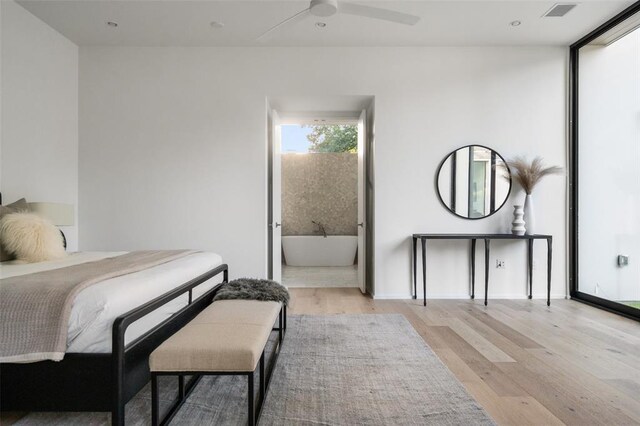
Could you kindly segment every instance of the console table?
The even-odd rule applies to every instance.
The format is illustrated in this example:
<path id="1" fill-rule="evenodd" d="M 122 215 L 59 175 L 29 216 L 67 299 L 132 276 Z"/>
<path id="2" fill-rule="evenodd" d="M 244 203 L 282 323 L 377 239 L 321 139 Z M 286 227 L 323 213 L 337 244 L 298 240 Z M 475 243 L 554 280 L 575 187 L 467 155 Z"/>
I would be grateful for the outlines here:
<path id="1" fill-rule="evenodd" d="M 538 239 L 547 241 L 547 306 L 550 306 L 551 275 L 552 267 L 552 235 L 544 235 L 481 234 L 412 234 L 413 246 L 413 263 L 414 287 L 413 298 L 417 299 L 417 241 L 420 240 L 421 244 L 423 283 L 423 303 L 426 307 L 426 262 L 427 240 L 470 240 L 471 246 L 471 299 L 475 299 L 475 260 L 476 244 L 477 240 L 483 240 L 485 249 L 485 295 L 484 304 L 487 305 L 487 298 L 489 279 L 489 270 L 490 244 L 491 240 L 526 240 L 528 245 L 528 277 L 529 291 L 528 298 L 532 299 L 533 271 L 533 246 L 534 240 Z"/>

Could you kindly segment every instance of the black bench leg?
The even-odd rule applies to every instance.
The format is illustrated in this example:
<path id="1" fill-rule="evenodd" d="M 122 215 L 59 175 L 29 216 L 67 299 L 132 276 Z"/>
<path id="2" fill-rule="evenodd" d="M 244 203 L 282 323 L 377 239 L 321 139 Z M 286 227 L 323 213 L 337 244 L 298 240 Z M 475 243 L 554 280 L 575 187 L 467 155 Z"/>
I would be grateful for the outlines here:
<path id="1" fill-rule="evenodd" d="M 265 398 L 266 390 L 265 366 L 265 351 L 263 350 L 260 360 L 260 373 L 259 371 L 260 377 L 260 399 L 263 403 Z"/>
<path id="2" fill-rule="evenodd" d="M 254 391 L 254 372 L 252 372 L 247 375 L 248 381 L 248 426 L 255 426 Z"/>
<path id="3" fill-rule="evenodd" d="M 151 378 L 152 412 L 152 426 L 157 426 L 159 423 L 159 405 L 158 384 L 158 380 L 156 375 L 152 373 Z"/>
<path id="4" fill-rule="evenodd" d="M 178 397 L 181 402 L 185 399 L 185 384 L 184 375 L 178 375 Z"/>
<path id="5" fill-rule="evenodd" d="M 283 340 L 283 329 L 284 325 L 283 320 L 283 311 L 282 308 L 279 314 L 279 323 L 278 334 L 279 344 L 281 344 Z"/>

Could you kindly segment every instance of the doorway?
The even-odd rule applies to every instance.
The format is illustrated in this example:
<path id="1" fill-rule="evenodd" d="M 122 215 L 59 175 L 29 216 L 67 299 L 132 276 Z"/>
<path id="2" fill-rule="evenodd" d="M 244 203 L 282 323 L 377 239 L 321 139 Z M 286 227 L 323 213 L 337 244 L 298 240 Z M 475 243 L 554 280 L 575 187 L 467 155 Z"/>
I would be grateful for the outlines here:
<path id="1" fill-rule="evenodd" d="M 364 109 L 358 111 L 291 113 L 268 107 L 269 192 L 268 225 L 269 242 L 268 271 L 269 277 L 289 287 L 357 287 L 364 293 L 373 294 L 373 259 L 371 247 L 373 215 L 370 210 L 373 203 L 372 167 L 368 167 L 369 153 L 373 145 L 372 129 L 373 111 Z"/>

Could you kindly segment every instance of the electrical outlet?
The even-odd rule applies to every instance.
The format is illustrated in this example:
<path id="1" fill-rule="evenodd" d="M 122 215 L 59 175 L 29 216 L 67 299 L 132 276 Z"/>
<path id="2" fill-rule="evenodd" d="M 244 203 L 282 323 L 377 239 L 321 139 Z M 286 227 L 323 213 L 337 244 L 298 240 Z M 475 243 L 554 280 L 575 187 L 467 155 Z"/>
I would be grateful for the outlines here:
<path id="1" fill-rule="evenodd" d="M 496 262 L 496 269 L 505 269 L 506 267 L 506 262 L 503 260 L 497 259 Z"/>

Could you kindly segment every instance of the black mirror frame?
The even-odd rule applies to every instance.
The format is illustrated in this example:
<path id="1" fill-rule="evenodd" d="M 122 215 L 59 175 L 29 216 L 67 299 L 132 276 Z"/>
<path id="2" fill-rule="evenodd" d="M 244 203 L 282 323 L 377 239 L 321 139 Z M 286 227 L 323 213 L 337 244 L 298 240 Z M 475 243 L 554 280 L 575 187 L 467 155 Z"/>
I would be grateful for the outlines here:
<path id="1" fill-rule="evenodd" d="M 435 174 L 435 190 L 439 200 L 445 209 L 452 214 L 460 218 L 468 220 L 480 220 L 490 217 L 499 211 L 506 203 L 510 196 L 513 185 L 512 175 L 509 167 L 504 157 L 492 148 L 478 144 L 469 144 L 455 149 L 447 154 L 440 163 Z M 481 217 L 467 217 L 459 214 L 454 211 L 446 204 L 442 198 L 438 184 L 438 182 L 441 170 L 444 164 L 450 156 L 459 150 L 471 147 L 479 147 L 487 149 L 495 153 L 503 162 L 505 167 L 509 174 L 509 188 L 506 196 L 502 204 L 491 213 Z"/>

